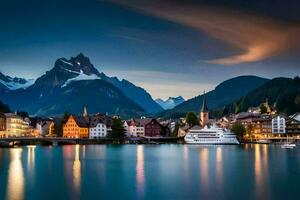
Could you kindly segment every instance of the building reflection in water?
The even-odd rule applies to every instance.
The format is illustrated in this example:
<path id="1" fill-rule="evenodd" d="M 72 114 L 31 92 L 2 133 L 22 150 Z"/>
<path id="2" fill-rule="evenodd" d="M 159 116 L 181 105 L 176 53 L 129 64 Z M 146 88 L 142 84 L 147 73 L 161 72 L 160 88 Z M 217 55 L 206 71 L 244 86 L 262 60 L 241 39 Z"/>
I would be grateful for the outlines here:
<path id="1" fill-rule="evenodd" d="M 200 151 L 200 164 L 201 172 L 200 176 L 201 180 L 201 188 L 205 189 L 204 190 L 204 192 L 208 192 L 208 164 L 209 150 L 206 148 L 201 148 Z"/>
<path id="2" fill-rule="evenodd" d="M 6 199 L 9 200 L 20 200 L 24 199 L 24 175 L 22 163 L 21 159 L 22 157 L 22 149 L 11 149 L 10 151 L 11 159 L 8 172 L 8 180 L 7 191 L 7 195 Z"/>
<path id="3" fill-rule="evenodd" d="M 137 148 L 137 155 L 136 172 L 136 187 L 138 198 L 143 198 L 144 194 L 145 179 L 144 166 L 144 146 L 142 145 L 138 145 Z"/>
<path id="4" fill-rule="evenodd" d="M 74 187 L 76 191 L 79 191 L 80 187 L 81 179 L 81 170 L 80 153 L 80 145 L 76 145 L 75 148 L 75 157 L 73 165 L 73 181 Z"/>
<path id="5" fill-rule="evenodd" d="M 266 145 L 260 146 L 262 145 L 257 144 L 255 145 L 254 146 L 255 166 L 254 171 L 255 169 L 255 185 L 257 198 L 265 198 L 268 193 L 269 193 L 267 189 L 268 189 L 267 185 L 268 171 L 268 146 Z M 262 149 L 262 155 L 261 152 L 261 147 Z"/>
<path id="6" fill-rule="evenodd" d="M 190 172 L 189 165 L 189 150 L 188 145 L 184 145 L 183 148 L 183 163 L 184 177 L 186 188 L 189 188 L 189 182 L 190 184 L 189 177 L 189 170 Z"/>
<path id="7" fill-rule="evenodd" d="M 28 151 L 27 158 L 27 167 L 31 177 L 32 176 L 34 175 L 35 156 L 35 150 L 36 146 L 32 145 L 28 145 L 30 146 L 27 146 Z"/>
<path id="8" fill-rule="evenodd" d="M 222 153 L 222 149 L 221 147 L 217 147 L 216 152 L 216 183 L 219 190 L 221 190 L 223 186 L 223 164 Z"/>

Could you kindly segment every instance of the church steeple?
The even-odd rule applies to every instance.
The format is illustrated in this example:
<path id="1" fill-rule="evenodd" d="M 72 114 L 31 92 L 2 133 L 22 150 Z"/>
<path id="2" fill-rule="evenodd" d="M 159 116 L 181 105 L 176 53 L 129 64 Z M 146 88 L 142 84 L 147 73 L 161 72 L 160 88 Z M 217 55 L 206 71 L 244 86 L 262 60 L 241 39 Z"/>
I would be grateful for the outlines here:
<path id="1" fill-rule="evenodd" d="M 87 108 L 88 107 L 84 106 L 83 113 L 83 117 L 87 118 L 88 117 L 88 113 Z"/>
<path id="2" fill-rule="evenodd" d="M 208 114 L 209 110 L 208 112 L 208 107 L 206 101 L 206 95 L 204 91 L 203 103 L 202 104 L 201 112 L 207 112 Z"/>
<path id="3" fill-rule="evenodd" d="M 199 124 L 203 127 L 209 123 L 209 112 L 208 107 L 206 101 L 206 94 L 204 90 L 203 99 L 202 106 L 200 112 L 200 122 Z"/>

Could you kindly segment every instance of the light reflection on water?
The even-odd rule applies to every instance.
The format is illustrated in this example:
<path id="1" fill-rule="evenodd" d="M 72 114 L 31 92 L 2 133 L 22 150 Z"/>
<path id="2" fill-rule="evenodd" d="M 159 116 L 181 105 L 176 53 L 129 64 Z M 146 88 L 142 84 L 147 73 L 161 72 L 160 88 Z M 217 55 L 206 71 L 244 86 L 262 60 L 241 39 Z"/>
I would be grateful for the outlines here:
<path id="1" fill-rule="evenodd" d="M 19 148 L 15 148 L 17 149 L 10 149 L 10 154 L 11 158 L 9 166 L 8 174 L 7 189 L 7 200 L 22 200 L 24 197 L 24 175 L 22 163 L 21 158 L 22 160 L 22 152 L 23 150 Z"/>
<path id="2" fill-rule="evenodd" d="M 200 160 L 199 158 L 200 164 L 200 172 L 201 187 L 205 193 L 208 192 L 209 188 L 209 176 L 208 178 L 209 173 L 208 169 L 209 157 L 209 149 L 207 148 L 202 148 L 200 151 Z"/>
<path id="3" fill-rule="evenodd" d="M 29 146 L 21 148 L 0 149 L 0 153 L 2 161 L 0 177 L 0 192 L 0 199 L 15 200 L 27 199 L 39 200 L 38 195 L 33 198 L 27 195 L 31 192 L 48 193 L 51 187 L 57 191 L 64 187 L 67 196 L 71 199 L 84 199 L 106 197 L 111 194 L 115 197 L 134 199 L 163 199 L 167 197 L 171 199 L 188 199 L 192 198 L 213 199 L 222 194 L 221 198 L 239 197 L 246 192 L 252 191 L 245 199 L 269 199 L 273 197 L 282 197 L 286 194 L 290 196 L 297 193 L 296 187 L 276 188 L 279 183 L 285 185 L 287 181 L 299 186 L 299 168 L 300 152 L 298 148 L 291 150 L 284 150 L 277 146 L 265 145 L 225 146 L 167 145 L 148 146 L 144 145 L 126 145 L 118 148 L 107 145 L 82 146 L 78 145 L 53 147 Z M 46 168 L 49 163 L 55 163 L 57 174 L 53 172 L 51 177 L 45 177 Z M 49 180 L 58 185 L 50 185 Z M 169 192 L 168 188 L 177 188 Z M 171 171 L 160 171 L 166 169 Z M 50 159 L 48 163 L 44 161 Z M 34 191 L 37 187 L 39 191 Z"/>
<path id="4" fill-rule="evenodd" d="M 223 186 L 223 164 L 222 159 L 223 161 L 222 156 L 222 149 L 221 147 L 217 147 L 216 150 L 216 183 L 217 189 L 221 190 Z"/>
<path id="5" fill-rule="evenodd" d="M 27 146 L 27 169 L 29 174 L 30 172 L 30 176 L 32 176 L 33 177 L 35 173 L 34 174 L 35 170 L 34 168 L 35 164 L 35 152 L 36 146 L 32 145 L 28 145 L 30 146 Z"/>
<path id="6" fill-rule="evenodd" d="M 142 145 L 138 145 L 137 148 L 137 154 L 136 171 L 136 186 L 137 194 L 138 198 L 142 198 L 144 194 L 145 174 L 144 176 L 144 146 Z"/>
<path id="7" fill-rule="evenodd" d="M 189 170 L 190 172 L 189 167 L 189 150 L 188 145 L 184 145 L 183 148 L 183 165 L 184 175 L 184 179 L 186 187 L 189 187 L 190 186 L 189 182 L 190 184 L 190 180 L 189 177 L 190 175 Z"/>
<path id="8" fill-rule="evenodd" d="M 266 144 L 262 145 L 255 144 L 254 147 L 254 152 L 255 164 L 254 168 L 255 172 L 255 183 L 256 197 L 258 198 L 262 198 L 269 194 L 267 193 L 269 192 L 267 187 L 266 187 L 268 179 L 268 147 Z"/>
<path id="9" fill-rule="evenodd" d="M 74 187 L 77 192 L 79 192 L 80 188 L 81 178 L 81 170 L 80 153 L 80 146 L 78 145 L 76 145 L 75 150 L 75 157 L 73 165 L 73 181 Z"/>

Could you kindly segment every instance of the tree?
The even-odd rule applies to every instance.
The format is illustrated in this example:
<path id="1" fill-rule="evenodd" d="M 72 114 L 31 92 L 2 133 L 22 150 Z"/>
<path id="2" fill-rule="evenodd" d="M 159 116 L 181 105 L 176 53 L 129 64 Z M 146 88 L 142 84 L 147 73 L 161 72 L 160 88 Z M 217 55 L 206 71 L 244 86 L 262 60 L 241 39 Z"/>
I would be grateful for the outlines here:
<path id="1" fill-rule="evenodd" d="M 224 105 L 223 111 L 221 117 L 223 117 L 229 114 L 229 111 L 227 107 L 225 106 Z"/>
<path id="2" fill-rule="evenodd" d="M 246 132 L 246 130 L 244 126 L 239 122 L 235 122 L 232 127 L 231 130 L 231 131 L 240 137 L 242 137 Z"/>
<path id="3" fill-rule="evenodd" d="M 193 112 L 188 112 L 186 116 L 186 123 L 191 126 L 198 125 L 199 123 L 198 119 L 195 113 Z"/>
<path id="4" fill-rule="evenodd" d="M 260 109 L 261 114 L 263 114 L 267 113 L 267 107 L 263 104 L 261 104 Z"/>
<path id="5" fill-rule="evenodd" d="M 113 120 L 112 131 L 110 135 L 111 138 L 122 139 L 125 137 L 125 129 L 123 127 L 122 122 L 120 118 L 116 118 Z"/>
<path id="6" fill-rule="evenodd" d="M 11 112 L 9 108 L 6 104 L 3 104 L 0 100 L 0 113 L 7 113 Z"/>

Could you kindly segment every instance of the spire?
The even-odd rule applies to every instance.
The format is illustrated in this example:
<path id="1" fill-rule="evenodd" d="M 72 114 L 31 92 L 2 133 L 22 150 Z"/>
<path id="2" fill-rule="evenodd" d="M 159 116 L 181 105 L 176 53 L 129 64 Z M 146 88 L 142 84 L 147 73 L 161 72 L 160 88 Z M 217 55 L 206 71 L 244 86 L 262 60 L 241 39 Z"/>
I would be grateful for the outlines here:
<path id="1" fill-rule="evenodd" d="M 206 95 L 205 90 L 203 96 L 203 101 L 202 105 L 201 112 L 209 112 L 208 107 L 206 101 Z"/>
<path id="2" fill-rule="evenodd" d="M 84 106 L 83 113 L 83 117 L 86 117 L 84 118 L 88 117 L 88 113 L 87 108 L 88 107 Z"/>

